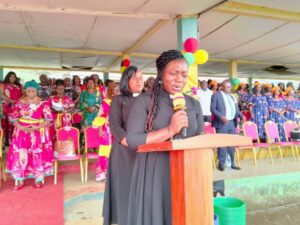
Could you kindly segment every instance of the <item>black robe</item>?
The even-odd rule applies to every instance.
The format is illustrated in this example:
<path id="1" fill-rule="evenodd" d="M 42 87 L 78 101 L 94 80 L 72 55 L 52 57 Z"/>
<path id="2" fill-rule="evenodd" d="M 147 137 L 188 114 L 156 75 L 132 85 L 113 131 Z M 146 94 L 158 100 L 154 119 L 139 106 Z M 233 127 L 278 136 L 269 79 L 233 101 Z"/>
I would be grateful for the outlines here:
<path id="1" fill-rule="evenodd" d="M 130 198 L 129 201 L 128 221 L 127 225 L 172 225 L 171 208 L 170 173 L 170 161 L 168 152 L 156 152 L 154 153 L 138 153 L 135 162 L 131 180 Z M 137 98 L 130 112 L 127 130 L 127 140 L 130 150 L 135 152 L 138 146 L 146 143 L 147 134 L 144 130 L 149 105 L 151 96 L 150 93 L 144 93 Z M 202 111 L 199 102 L 191 97 L 185 95 L 189 125 L 187 129 L 187 136 L 190 137 L 198 135 L 202 132 L 203 120 Z M 171 117 L 174 113 L 173 108 L 173 104 L 169 94 L 162 90 L 159 99 L 159 110 L 153 124 L 153 130 L 158 130 L 167 127 L 171 121 Z"/>
<path id="2" fill-rule="evenodd" d="M 110 129 L 114 138 L 108 164 L 108 169 L 105 189 L 103 213 L 104 221 L 103 225 L 108 225 L 112 224 L 127 225 L 128 205 L 130 184 L 133 167 L 136 155 L 135 151 L 130 151 L 127 147 L 119 143 L 126 135 L 126 126 L 127 124 L 129 111 L 132 106 L 134 101 L 136 98 L 132 96 L 118 96 L 112 99 L 109 117 L 110 121 Z"/>

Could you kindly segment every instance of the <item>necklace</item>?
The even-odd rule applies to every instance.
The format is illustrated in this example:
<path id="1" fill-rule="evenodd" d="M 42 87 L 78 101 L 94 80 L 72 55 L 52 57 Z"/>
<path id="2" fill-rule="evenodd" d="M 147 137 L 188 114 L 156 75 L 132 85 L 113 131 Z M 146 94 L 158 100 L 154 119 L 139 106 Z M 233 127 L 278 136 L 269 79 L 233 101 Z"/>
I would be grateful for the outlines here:
<path id="1" fill-rule="evenodd" d="M 36 110 L 37 108 L 37 106 L 35 102 L 36 102 L 37 98 L 38 97 L 35 97 L 32 102 L 28 100 L 29 106 L 31 110 Z"/>

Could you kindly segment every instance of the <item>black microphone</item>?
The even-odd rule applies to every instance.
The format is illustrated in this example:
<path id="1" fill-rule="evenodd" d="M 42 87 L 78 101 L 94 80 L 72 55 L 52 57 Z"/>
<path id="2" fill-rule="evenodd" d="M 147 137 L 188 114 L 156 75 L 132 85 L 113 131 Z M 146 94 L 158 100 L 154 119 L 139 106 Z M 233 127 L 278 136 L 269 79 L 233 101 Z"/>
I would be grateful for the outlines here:
<path id="1" fill-rule="evenodd" d="M 175 112 L 179 110 L 181 110 L 186 111 L 186 107 L 185 105 L 186 103 L 184 95 L 181 93 L 175 93 L 173 96 L 173 104 L 174 110 Z M 180 133 L 181 137 L 185 138 L 186 136 L 187 138 L 187 128 L 185 127 L 183 128 L 182 128 Z"/>

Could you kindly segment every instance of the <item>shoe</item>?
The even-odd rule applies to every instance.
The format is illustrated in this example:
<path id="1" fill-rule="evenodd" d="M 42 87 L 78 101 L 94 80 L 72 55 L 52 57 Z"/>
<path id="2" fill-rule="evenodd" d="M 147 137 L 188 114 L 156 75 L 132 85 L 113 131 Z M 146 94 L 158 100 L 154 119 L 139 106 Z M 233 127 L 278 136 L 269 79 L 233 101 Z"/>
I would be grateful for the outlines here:
<path id="1" fill-rule="evenodd" d="M 219 163 L 218 166 L 218 170 L 223 171 L 224 171 L 225 167 L 224 169 L 224 166 Z"/>
<path id="2" fill-rule="evenodd" d="M 241 168 L 233 165 L 233 166 L 230 167 L 234 170 L 241 170 Z"/>
<path id="3" fill-rule="evenodd" d="M 39 183 L 34 183 L 33 187 L 36 189 L 41 189 L 43 187 L 43 183 L 41 182 L 37 182 Z"/>
<path id="4" fill-rule="evenodd" d="M 103 172 L 98 176 L 96 177 L 96 181 L 99 182 L 104 181 L 106 178 L 106 176 L 104 172 Z"/>
<path id="5" fill-rule="evenodd" d="M 14 190 L 17 191 L 18 191 L 24 188 L 25 184 L 25 182 L 23 182 L 23 183 L 14 187 Z"/>

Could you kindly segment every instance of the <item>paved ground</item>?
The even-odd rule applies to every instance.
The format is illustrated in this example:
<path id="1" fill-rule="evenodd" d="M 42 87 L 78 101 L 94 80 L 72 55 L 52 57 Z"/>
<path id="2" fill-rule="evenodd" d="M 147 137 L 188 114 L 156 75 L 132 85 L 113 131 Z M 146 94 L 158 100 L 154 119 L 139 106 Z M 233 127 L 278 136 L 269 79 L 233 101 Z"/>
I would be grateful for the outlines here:
<path id="1" fill-rule="evenodd" d="M 293 203 L 281 206 L 274 207 L 263 210 L 253 211 L 247 213 L 247 225 L 299 225 L 300 223 L 300 202 L 296 203 Z"/>
<path id="2" fill-rule="evenodd" d="M 90 170 L 89 181 L 85 185 L 80 182 L 79 174 L 74 173 L 65 175 L 65 225 L 102 225 L 102 220 L 101 216 L 103 200 L 104 183 L 98 183 L 94 181 L 95 175 L 94 170 Z M 233 179 L 256 176 L 268 175 L 282 173 L 296 172 L 300 171 L 300 161 L 296 162 L 289 158 L 282 164 L 279 160 L 275 160 L 273 166 L 268 159 L 264 159 L 260 160 L 258 166 L 254 166 L 252 160 L 245 160 L 241 162 L 242 171 L 227 171 L 222 173 L 214 169 L 214 176 L 215 180 L 224 179 Z M 259 210 L 252 210 L 247 213 L 247 225 L 300 225 L 300 202 L 296 202 L 288 204 L 274 207 L 269 207 Z"/>

